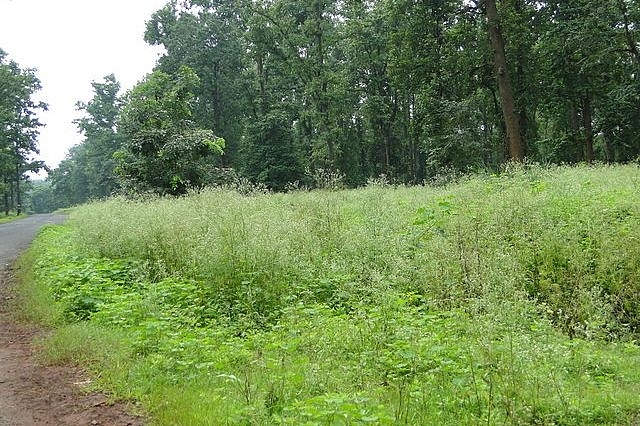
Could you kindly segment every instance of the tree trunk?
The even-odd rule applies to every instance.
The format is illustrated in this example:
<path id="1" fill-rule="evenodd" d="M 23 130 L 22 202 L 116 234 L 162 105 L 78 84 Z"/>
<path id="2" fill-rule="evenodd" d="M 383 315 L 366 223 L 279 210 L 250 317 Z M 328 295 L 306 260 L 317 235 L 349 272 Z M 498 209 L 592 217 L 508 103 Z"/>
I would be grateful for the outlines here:
<path id="1" fill-rule="evenodd" d="M 9 202 L 9 192 L 10 184 L 9 179 L 5 177 L 4 181 L 5 185 L 4 196 L 4 208 L 5 216 L 8 216 L 9 214 L 10 207 Z"/>
<path id="2" fill-rule="evenodd" d="M 515 56 L 515 77 L 513 86 L 515 91 L 521 98 L 515 100 L 522 141 L 536 139 L 534 132 L 535 128 L 533 124 L 536 120 L 530 120 L 527 110 L 528 106 L 522 95 L 526 92 L 528 63 L 527 61 L 530 55 L 525 46 L 519 42 Z M 514 5 L 514 9 L 517 15 L 522 16 L 525 12 L 524 0 L 515 0 Z M 530 111 L 536 111 L 533 106 Z"/>
<path id="3" fill-rule="evenodd" d="M 213 64 L 213 89 L 212 98 L 213 106 L 212 104 L 213 113 L 214 129 L 216 132 L 220 132 L 222 128 L 221 121 L 221 117 L 222 113 L 220 105 L 221 105 L 220 98 L 220 69 L 219 62 L 215 61 Z"/>
<path id="4" fill-rule="evenodd" d="M 501 102 L 501 107 L 506 127 L 508 152 L 511 159 L 517 161 L 522 161 L 524 158 L 524 144 L 521 135 L 519 120 L 516 110 L 512 87 L 510 80 L 509 75 L 505 52 L 505 44 L 502 33 L 496 5 L 496 0 L 486 0 L 485 3 L 489 37 L 494 56 L 494 66 Z"/>
<path id="5" fill-rule="evenodd" d="M 265 116 L 267 109 L 266 82 L 266 77 L 264 67 L 264 54 L 261 52 L 256 59 L 256 63 L 258 76 L 260 95 L 260 108 L 259 108 L 261 116 Z"/>
<path id="6" fill-rule="evenodd" d="M 328 82 L 326 72 L 323 23 L 325 19 L 324 16 L 324 6 L 321 0 L 317 0 L 313 2 L 314 18 L 314 41 L 316 52 L 314 77 L 319 80 L 319 88 L 315 89 L 316 101 L 316 108 L 319 115 L 318 130 L 321 139 L 324 139 L 327 149 L 327 157 L 326 159 L 328 168 L 333 171 L 335 169 L 337 148 L 333 136 L 330 131 L 330 126 L 328 114 L 329 109 L 328 96 Z"/>
<path id="7" fill-rule="evenodd" d="M 414 185 L 418 183 L 417 150 L 417 145 L 412 131 L 411 130 L 411 123 L 413 119 L 412 114 L 414 102 L 414 95 L 412 94 L 407 97 L 406 104 L 404 110 L 403 138 L 409 142 L 409 164 L 411 172 L 411 181 Z"/>
<path id="8" fill-rule="evenodd" d="M 20 184 L 21 175 L 20 172 L 19 165 L 16 165 L 16 203 L 15 207 L 16 209 L 17 215 L 20 215 L 22 211 L 21 201 Z"/>
<path id="9" fill-rule="evenodd" d="M 569 112 L 570 126 L 571 131 L 570 136 L 573 143 L 572 149 L 576 151 L 574 153 L 576 157 L 575 161 L 579 162 L 583 160 L 584 150 L 582 149 L 583 143 L 581 138 L 578 107 L 575 102 L 572 102 L 570 108 Z"/>
<path id="10" fill-rule="evenodd" d="M 591 100 L 588 95 L 583 98 L 583 114 L 584 144 L 584 149 L 585 161 L 592 164 L 595 158 L 593 143 L 593 136 L 592 115 Z"/>
<path id="11" fill-rule="evenodd" d="M 611 165 L 615 160 L 614 150 L 611 142 L 613 139 L 613 135 L 611 130 L 605 130 L 604 133 L 604 150 L 606 158 L 606 162 Z"/>

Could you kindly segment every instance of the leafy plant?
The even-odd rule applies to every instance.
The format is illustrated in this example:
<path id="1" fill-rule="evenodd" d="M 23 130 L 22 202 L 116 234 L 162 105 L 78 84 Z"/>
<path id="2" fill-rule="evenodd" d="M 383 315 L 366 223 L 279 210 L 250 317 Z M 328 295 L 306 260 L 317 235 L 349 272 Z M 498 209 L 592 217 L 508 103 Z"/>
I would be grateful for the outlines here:
<path id="1" fill-rule="evenodd" d="M 178 199 L 113 199 L 76 208 L 66 226 L 46 228 L 34 247 L 33 273 L 36 281 L 53 299 L 66 324 L 45 343 L 53 358 L 90 360 L 98 378 L 97 384 L 123 397 L 143 400 L 158 424 L 209 424 L 213 420 L 230 424 L 631 424 L 640 412 L 638 325 L 638 271 L 640 248 L 634 236 L 640 233 L 636 166 L 555 168 L 511 167 L 501 175 L 468 177 L 460 184 L 439 188 L 374 186 L 350 191 L 319 191 L 245 195 L 221 188 L 200 191 Z M 82 348 L 87 336 L 104 343 L 104 348 Z"/>

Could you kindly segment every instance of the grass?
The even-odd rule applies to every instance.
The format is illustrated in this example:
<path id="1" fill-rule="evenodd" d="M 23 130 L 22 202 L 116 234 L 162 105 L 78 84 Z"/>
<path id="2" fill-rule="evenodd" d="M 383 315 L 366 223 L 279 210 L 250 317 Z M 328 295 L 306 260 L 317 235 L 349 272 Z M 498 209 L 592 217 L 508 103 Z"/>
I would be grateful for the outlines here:
<path id="1" fill-rule="evenodd" d="M 14 288 L 15 298 L 13 299 L 11 309 L 16 319 L 25 322 L 33 323 L 44 326 L 60 326 L 64 321 L 60 308 L 56 303 L 48 287 L 36 276 L 36 272 L 33 266 L 39 256 L 43 254 L 45 249 L 42 244 L 35 242 L 29 250 L 24 253 L 17 259 L 15 268 L 19 285 Z M 44 228 L 43 233 L 48 232 L 48 228 Z"/>
<path id="2" fill-rule="evenodd" d="M 640 174 L 636 165 L 613 167 L 510 168 L 500 175 L 471 177 L 445 188 L 372 186 L 358 190 L 244 195 L 215 188 L 179 199 L 111 200 L 74 209 L 67 225 L 45 229 L 32 251 L 30 287 L 25 296 L 34 315 L 56 325 L 58 331 L 42 345 L 48 362 L 73 361 L 93 366 L 97 386 L 118 397 L 142 400 L 154 425 L 298 424 L 635 424 L 640 416 L 640 349 L 636 343 L 640 330 Z"/>
<path id="3" fill-rule="evenodd" d="M 9 215 L 4 215 L 3 213 L 0 217 L 0 224 L 5 223 L 6 223 L 26 217 L 28 215 L 24 214 L 16 215 L 15 212 L 10 212 Z"/>

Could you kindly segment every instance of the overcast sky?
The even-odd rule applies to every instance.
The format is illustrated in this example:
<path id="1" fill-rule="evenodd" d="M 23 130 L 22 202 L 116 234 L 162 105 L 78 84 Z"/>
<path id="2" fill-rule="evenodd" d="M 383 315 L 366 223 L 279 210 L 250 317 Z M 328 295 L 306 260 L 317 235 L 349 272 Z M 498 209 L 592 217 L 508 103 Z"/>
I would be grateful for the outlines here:
<path id="1" fill-rule="evenodd" d="M 165 5 L 168 0 L 0 0 L 0 48 L 23 68 L 35 68 L 43 87 L 36 98 L 49 104 L 49 111 L 38 115 L 46 127 L 42 128 L 39 140 L 40 158 L 53 168 L 65 157 L 69 148 L 83 140 L 72 121 L 80 116 L 75 107 L 76 102 L 90 100 L 93 94 L 91 81 L 102 81 L 104 76 L 114 73 L 124 90 L 129 89 L 151 71 L 160 53 L 158 48 L 147 45 L 143 39 L 145 24 L 151 14 Z"/>

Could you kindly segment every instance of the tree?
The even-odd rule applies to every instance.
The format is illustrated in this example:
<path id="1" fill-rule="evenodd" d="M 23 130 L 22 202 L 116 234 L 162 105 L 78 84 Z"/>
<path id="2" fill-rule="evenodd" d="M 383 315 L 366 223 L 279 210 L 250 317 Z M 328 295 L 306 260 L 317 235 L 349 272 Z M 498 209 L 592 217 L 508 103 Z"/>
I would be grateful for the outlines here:
<path id="1" fill-rule="evenodd" d="M 147 41 L 167 48 L 158 69 L 174 76 L 182 64 L 192 67 L 203 81 L 194 91 L 193 120 L 198 128 L 218 132 L 232 141 L 226 165 L 277 190 L 299 177 L 301 169 L 341 170 L 346 183 L 354 187 L 382 174 L 402 183 L 418 183 L 444 174 L 479 168 L 498 168 L 506 159 L 551 162 L 572 162 L 586 160 L 629 161 L 640 154 L 640 63 L 637 29 L 640 25 L 640 5 L 633 1 L 440 0 L 185 0 L 173 2 L 155 14 L 147 28 Z"/>
<path id="2" fill-rule="evenodd" d="M 120 90 L 120 85 L 113 74 L 104 77 L 103 83 L 91 82 L 94 90 L 94 97 L 87 103 L 78 102 L 77 107 L 80 112 L 84 112 L 85 116 L 75 121 L 80 131 L 85 137 L 83 144 L 87 152 L 86 172 L 90 183 L 89 192 L 89 198 L 102 198 L 110 195 L 119 187 L 114 173 L 115 165 L 113 154 L 120 148 L 121 139 L 117 132 L 116 125 L 122 102 L 118 94 Z"/>
<path id="3" fill-rule="evenodd" d="M 199 76 L 199 84 L 193 88 L 193 92 L 198 101 L 192 104 L 193 112 L 192 119 L 197 127 L 210 130 L 225 139 L 225 154 L 221 159 L 223 166 L 236 166 L 236 156 L 243 133 L 245 112 L 250 106 L 251 101 L 248 97 L 252 80 L 246 76 L 247 62 L 247 47 L 244 40 L 244 25 L 242 21 L 242 2 L 221 0 L 192 0 L 169 3 L 162 9 L 154 13 L 146 28 L 145 39 L 149 44 L 163 46 L 167 53 L 160 58 L 156 69 L 175 76 L 183 65 L 190 68 Z"/>
<path id="4" fill-rule="evenodd" d="M 150 192 L 162 195 L 182 195 L 192 188 L 200 188 L 208 184 L 207 178 L 218 163 L 224 147 L 224 140 L 215 136 L 212 131 L 197 128 L 193 120 L 194 90 L 200 81 L 192 69 L 182 65 L 175 76 L 156 70 L 128 93 L 119 121 L 119 129 L 123 138 L 122 148 L 115 154 L 118 164 L 116 171 L 125 190 L 131 192 Z"/>
<path id="5" fill-rule="evenodd" d="M 556 135 L 555 140 L 561 145 L 555 148 L 565 161 L 593 161 L 597 158 L 610 161 L 627 161 L 637 156 L 640 148 L 638 134 L 640 88 L 637 81 L 638 70 L 631 13 L 634 6 L 628 2 L 600 2 L 593 0 L 574 0 L 570 2 L 545 2 L 540 12 L 549 23 L 549 28 L 540 39 L 539 47 L 545 87 L 541 92 L 544 102 L 543 112 L 548 119 L 548 125 Z M 595 138 L 598 134 L 602 135 L 599 141 Z"/>
<path id="6" fill-rule="evenodd" d="M 42 180 L 30 182 L 31 189 L 28 192 L 28 201 L 29 211 L 35 213 L 49 213 L 61 207 L 65 207 L 66 205 L 60 203 L 60 199 L 54 192 L 54 190 L 50 183 Z"/>
<path id="7" fill-rule="evenodd" d="M 264 184 L 267 188 L 279 191 L 284 190 L 288 183 L 303 180 L 304 169 L 299 151 L 295 143 L 290 119 L 284 111 L 272 110 L 264 115 L 257 121 L 249 126 L 247 133 L 248 135 L 243 148 L 248 151 L 244 153 L 245 162 L 242 166 L 242 172 L 253 181 Z"/>
<path id="8" fill-rule="evenodd" d="M 116 131 L 116 124 L 121 106 L 121 100 L 119 96 L 120 85 L 113 74 L 104 77 L 103 83 L 93 82 L 94 96 L 88 103 L 78 102 L 76 107 L 84 115 L 75 121 L 79 131 L 84 135 L 84 139 L 81 143 L 70 150 L 65 160 L 54 170 L 50 174 L 49 179 L 57 196 L 63 200 L 66 205 L 74 205 L 83 203 L 90 199 L 99 199 L 111 195 L 119 186 L 114 172 L 116 163 L 113 154 L 120 148 L 121 138 Z"/>
<path id="9" fill-rule="evenodd" d="M 507 143 L 509 155 L 512 160 L 520 161 L 524 159 L 525 152 L 520 125 L 519 118 L 516 113 L 516 107 L 512 87 L 509 68 L 506 57 L 504 40 L 497 8 L 496 4 L 496 0 L 484 0 L 487 19 L 487 27 L 494 58 L 494 68 L 500 94 L 501 106 L 506 128 Z"/>
<path id="10" fill-rule="evenodd" d="M 15 209 L 19 214 L 22 208 L 23 189 L 20 182 L 27 181 L 27 172 L 36 172 L 45 167 L 44 162 L 35 160 L 34 156 L 39 153 L 37 145 L 37 138 L 39 134 L 39 129 L 42 125 L 37 118 L 37 111 L 46 110 L 47 106 L 44 102 L 36 102 L 32 98 L 41 87 L 33 69 L 22 69 L 13 61 L 9 61 L 5 52 L 0 49 L 0 189 L 3 193 L 5 214 L 8 215 L 10 210 Z"/>
<path id="11" fill-rule="evenodd" d="M 87 171 L 87 165 L 89 161 L 85 144 L 81 144 L 71 147 L 65 159 L 61 161 L 57 168 L 51 171 L 47 179 L 50 183 L 55 194 L 61 205 L 67 207 L 81 204 L 86 202 L 91 199 L 90 190 L 91 185 Z"/>

